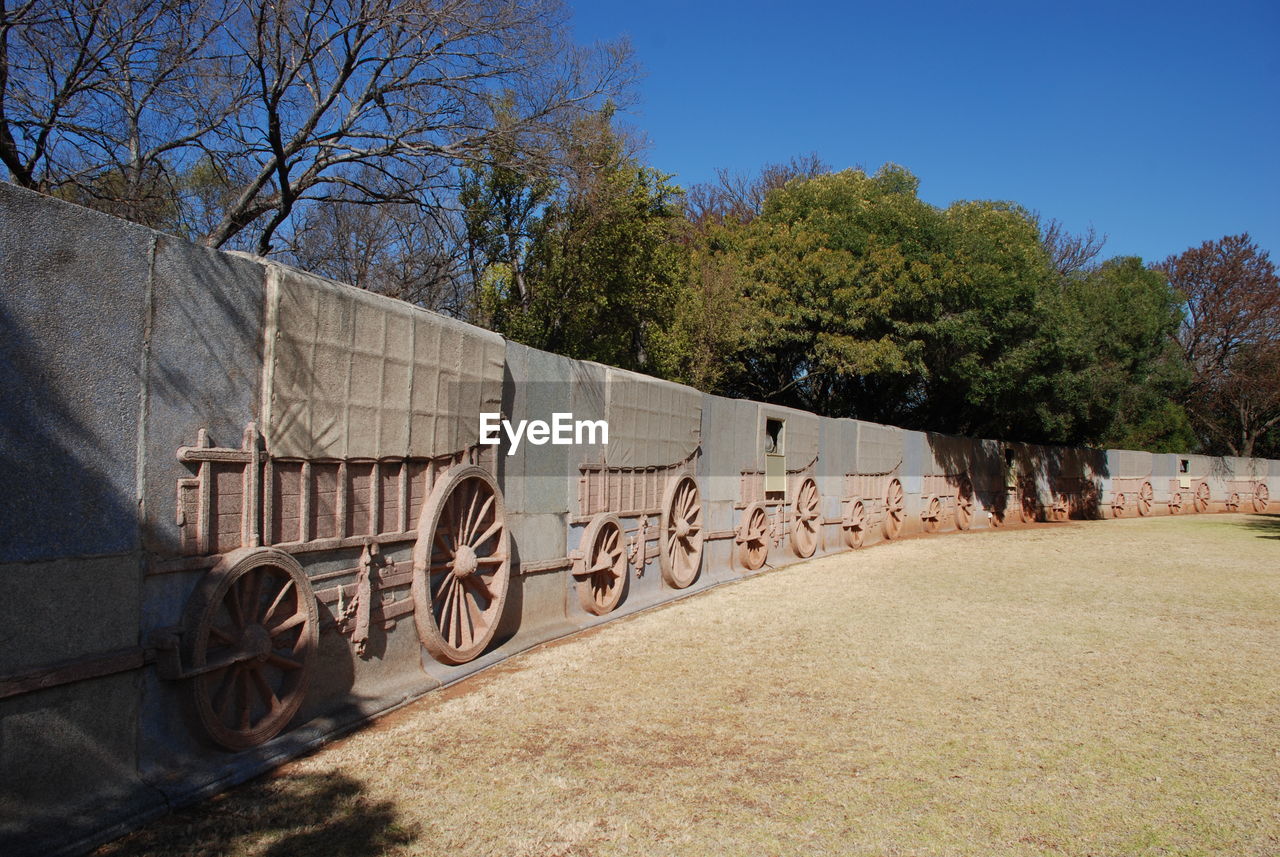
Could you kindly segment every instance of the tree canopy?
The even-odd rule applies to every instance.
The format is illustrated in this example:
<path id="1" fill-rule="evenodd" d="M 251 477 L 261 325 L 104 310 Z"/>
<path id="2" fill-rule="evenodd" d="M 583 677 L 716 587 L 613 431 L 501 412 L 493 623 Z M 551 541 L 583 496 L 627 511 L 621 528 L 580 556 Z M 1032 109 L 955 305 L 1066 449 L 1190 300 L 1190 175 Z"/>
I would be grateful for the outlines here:
<path id="1" fill-rule="evenodd" d="M 1244 456 L 1253 455 L 1261 442 L 1274 450 L 1277 439 L 1271 436 L 1280 424 L 1280 296 L 1280 282 L 1273 261 L 1246 233 L 1205 242 L 1178 255 L 1171 255 L 1156 268 L 1167 277 L 1182 299 L 1184 314 L 1176 339 L 1192 378 L 1185 397 L 1204 449 Z"/>
<path id="2" fill-rule="evenodd" d="M 832 171 L 816 153 L 764 165 L 755 175 L 719 170 L 716 181 L 684 190 L 643 158 L 635 137 L 618 123 L 637 69 L 626 42 L 581 47 L 572 42 L 564 0 L 280 0 L 5 0 L 0 6 L 0 158 L 10 181 L 216 246 L 252 249 L 360 286 L 462 317 L 539 348 L 659 375 L 714 392 L 951 434 L 1213 453 L 1280 455 L 1280 280 L 1268 255 L 1246 235 L 1224 236 L 1150 266 L 1135 258 L 1102 259 L 1105 236 L 1078 234 L 1011 201 L 969 200 L 938 207 L 919 199 L 917 177 L 900 165 Z"/>

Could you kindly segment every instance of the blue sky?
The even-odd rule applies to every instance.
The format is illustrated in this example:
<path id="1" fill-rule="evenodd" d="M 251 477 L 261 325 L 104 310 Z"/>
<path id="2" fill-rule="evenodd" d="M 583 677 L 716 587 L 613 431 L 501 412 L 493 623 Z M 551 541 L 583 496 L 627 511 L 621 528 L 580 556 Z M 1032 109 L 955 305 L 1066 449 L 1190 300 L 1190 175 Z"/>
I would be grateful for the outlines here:
<path id="1" fill-rule="evenodd" d="M 717 166 L 745 172 L 813 150 L 835 169 L 897 162 L 920 177 L 922 198 L 942 207 L 957 199 L 1007 199 L 1061 220 L 1075 232 L 1092 226 L 1109 237 L 1103 255 L 1138 255 L 1151 262 L 1222 235 L 1247 231 L 1280 262 L 1280 2 L 1152 3 L 834 3 L 800 0 L 767 2 L 571 0 L 579 41 L 629 37 L 646 72 L 629 122 L 649 137 L 647 160 L 685 186 L 713 179 Z"/>

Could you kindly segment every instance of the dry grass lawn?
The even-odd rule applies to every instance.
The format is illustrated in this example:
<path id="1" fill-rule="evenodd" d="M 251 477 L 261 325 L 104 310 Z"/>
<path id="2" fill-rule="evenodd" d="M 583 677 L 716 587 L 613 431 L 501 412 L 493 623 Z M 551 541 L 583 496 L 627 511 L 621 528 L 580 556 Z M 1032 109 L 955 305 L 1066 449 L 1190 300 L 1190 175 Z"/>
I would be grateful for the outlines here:
<path id="1" fill-rule="evenodd" d="M 175 814 L 99 852 L 103 855 L 511 855 L 1280 855 L 1280 516 L 1220 515 L 1066 524 L 1025 530 L 918 539 L 830 557 L 755 577 L 518 657 L 228 795 Z"/>

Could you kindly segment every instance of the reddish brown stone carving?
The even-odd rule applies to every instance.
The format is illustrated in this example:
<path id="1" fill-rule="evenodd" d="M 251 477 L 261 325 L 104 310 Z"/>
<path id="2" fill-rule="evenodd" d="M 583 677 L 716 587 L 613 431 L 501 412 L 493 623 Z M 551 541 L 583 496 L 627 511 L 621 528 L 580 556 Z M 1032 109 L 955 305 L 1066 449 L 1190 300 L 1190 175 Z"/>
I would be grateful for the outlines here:
<path id="1" fill-rule="evenodd" d="M 1139 489 L 1137 499 L 1137 510 L 1139 515 L 1144 517 L 1149 515 L 1153 504 L 1154 494 L 1153 487 L 1149 481 L 1144 481 Z"/>
<path id="2" fill-rule="evenodd" d="M 700 571 L 704 539 L 700 495 L 696 481 L 688 473 L 669 479 L 664 494 L 660 523 L 660 567 L 663 578 L 673 588 L 682 589 L 692 584 Z"/>
<path id="3" fill-rule="evenodd" d="M 972 482 L 966 474 L 958 480 L 955 498 L 955 518 L 957 529 L 963 531 L 968 530 L 971 525 L 973 513 L 974 490 Z"/>
<path id="4" fill-rule="evenodd" d="M 1262 482 L 1258 482 L 1255 488 L 1253 498 L 1253 505 L 1255 512 L 1261 513 L 1267 511 L 1269 504 L 1269 490 L 1267 485 Z"/>
<path id="5" fill-rule="evenodd" d="M 584 531 L 579 548 L 571 557 L 573 561 L 572 571 L 580 604 L 584 610 L 595 615 L 604 615 L 615 609 L 621 601 L 626 588 L 628 560 L 622 526 L 616 514 L 601 513 L 595 516 Z"/>
<path id="6" fill-rule="evenodd" d="M 1210 488 L 1206 482 L 1201 482 L 1196 486 L 1193 504 L 1194 510 L 1198 513 L 1204 513 L 1208 511 L 1210 506 L 1211 496 Z"/>
<path id="7" fill-rule="evenodd" d="M 884 537 L 889 540 L 896 538 L 901 531 L 904 514 L 904 493 L 901 481 L 895 478 L 889 481 L 886 487 L 885 498 L 885 515 L 882 526 Z"/>
<path id="8" fill-rule="evenodd" d="M 860 548 L 864 543 L 867 525 L 867 516 L 865 504 L 860 497 L 854 497 L 845 503 L 845 511 L 842 522 L 845 545 L 852 549 Z"/>
<path id="9" fill-rule="evenodd" d="M 1070 507 L 1068 495 L 1063 494 L 1055 491 L 1052 497 L 1051 504 L 1048 511 L 1048 516 L 1051 521 L 1062 522 L 1069 520 L 1070 516 Z"/>
<path id="10" fill-rule="evenodd" d="M 421 514 L 413 556 L 412 596 L 415 604 L 414 618 L 420 640 L 436 660 L 449 664 L 461 664 L 473 659 L 483 652 L 495 634 L 508 589 L 510 562 L 504 503 L 492 475 L 477 465 L 460 465 L 447 472 L 434 488 Z"/>
<path id="11" fill-rule="evenodd" d="M 807 558 L 813 555 L 817 548 L 821 537 L 822 516 L 821 511 L 821 498 L 815 480 L 809 476 L 793 481 L 792 525 L 790 545 L 793 552 L 798 558 Z"/>
<path id="12" fill-rule="evenodd" d="M 941 499 L 936 495 L 929 495 L 924 501 L 921 516 L 924 529 L 926 533 L 937 533 L 940 527 L 943 513 Z"/>
<path id="13" fill-rule="evenodd" d="M 768 510 L 763 502 L 757 501 L 752 503 L 744 510 L 741 523 L 735 535 L 735 548 L 737 562 L 746 570 L 757 570 L 765 564 L 773 538 L 773 529 L 768 516 Z"/>
<path id="14" fill-rule="evenodd" d="M 277 735 L 293 717 L 304 698 L 317 648 L 319 625 L 316 597 L 301 567 L 292 556 L 272 548 L 242 548 L 222 557 L 202 580 L 188 605 L 182 643 L 189 691 L 199 723 L 210 739 L 228 750 L 244 750 L 258 745 Z"/>

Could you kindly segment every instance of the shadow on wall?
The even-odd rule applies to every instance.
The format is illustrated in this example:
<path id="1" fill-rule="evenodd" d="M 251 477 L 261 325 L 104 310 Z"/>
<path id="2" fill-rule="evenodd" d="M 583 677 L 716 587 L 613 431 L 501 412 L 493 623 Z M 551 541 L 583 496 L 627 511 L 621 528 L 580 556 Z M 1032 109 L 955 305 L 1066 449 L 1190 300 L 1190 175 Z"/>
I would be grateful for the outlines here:
<path id="1" fill-rule="evenodd" d="M 50 350 L 32 339 L 28 327 L 13 317 L 7 307 L 0 305 L 0 375 L 5 378 L 4 400 L 0 407 L 0 484 L 5 485 L 0 507 L 0 563 L 52 559 L 60 556 L 122 553 L 136 548 L 137 520 L 131 499 L 135 468 L 134 443 L 111 444 L 107 437 L 136 438 L 136 404 L 126 425 L 93 425 L 85 417 L 97 411 L 96 402 L 76 402 L 57 396 L 40 358 Z M 103 390 L 101 395 L 112 395 L 115 391 Z"/>
<path id="2" fill-rule="evenodd" d="M 262 777 L 227 795 L 176 812 L 141 831 L 98 849 L 93 857 L 143 857 L 147 855 L 184 853 L 195 843 L 217 842 L 219 853 L 233 854 L 253 852 L 269 857 L 313 857 L 320 854 L 340 854 L 349 857 L 371 857 L 414 843 L 419 832 L 401 825 L 395 805 L 389 801 L 370 801 L 359 782 L 341 773 L 326 774 L 290 774 Z M 261 845 L 265 840 L 273 843 L 263 850 Z"/>
<path id="3" fill-rule="evenodd" d="M 1065 498 L 1072 518 L 1093 519 L 1101 517 L 1100 498 L 1102 480 L 1110 476 L 1105 452 L 1098 450 L 1026 444 L 925 433 L 938 470 L 951 475 L 968 474 L 978 498 L 985 507 L 1003 514 L 1010 498 L 1007 488 L 1011 479 L 1015 481 L 1021 495 L 1031 497 L 1040 507 L 1049 506 L 1057 495 Z"/>
<path id="4" fill-rule="evenodd" d="M 1280 514 L 1252 514 L 1242 523 L 1243 527 L 1254 532 L 1260 538 L 1276 540 L 1280 540 Z"/>

